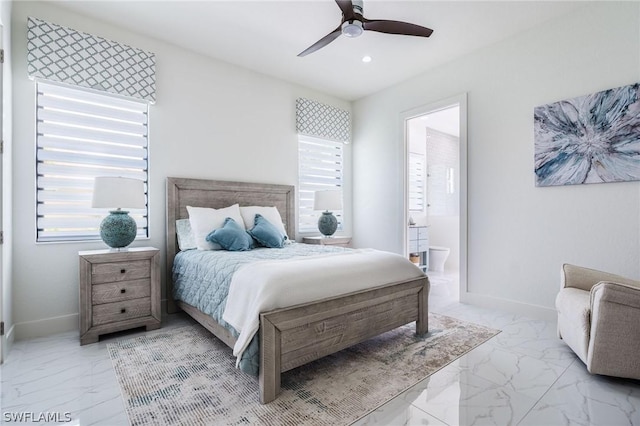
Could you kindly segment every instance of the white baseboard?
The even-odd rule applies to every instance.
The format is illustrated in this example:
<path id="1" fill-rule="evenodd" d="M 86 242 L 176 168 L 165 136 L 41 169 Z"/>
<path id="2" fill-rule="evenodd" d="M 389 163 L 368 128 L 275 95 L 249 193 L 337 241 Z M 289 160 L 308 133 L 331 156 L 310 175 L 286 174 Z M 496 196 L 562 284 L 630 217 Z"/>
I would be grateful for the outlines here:
<path id="1" fill-rule="evenodd" d="M 0 359 L 2 362 L 6 361 L 8 355 L 13 345 L 15 338 L 15 325 L 12 325 L 2 338 L 2 353 Z"/>
<path id="2" fill-rule="evenodd" d="M 54 334 L 71 331 L 79 329 L 79 315 L 78 313 L 32 321 L 23 322 L 15 324 L 15 340 L 21 340 L 49 336 Z"/>
<path id="3" fill-rule="evenodd" d="M 512 313 L 517 314 L 536 319 L 547 321 L 555 321 L 557 318 L 557 313 L 555 309 L 506 299 L 498 298 L 486 295 L 474 293 L 460 293 L 460 302 L 478 306 L 489 309 L 497 309 Z"/>
<path id="4" fill-rule="evenodd" d="M 77 330 L 79 330 L 79 313 L 37 320 L 18 323 L 14 324 L 11 328 L 11 342 L 14 338 L 17 340 L 22 340 L 40 337 L 44 337 L 59 333 Z M 164 317 L 167 311 L 167 299 L 161 299 L 161 312 Z M 3 340 L 3 352 L 5 346 Z M 15 334 L 13 331 L 15 328 Z M 4 353 L 8 354 L 8 351 Z"/>

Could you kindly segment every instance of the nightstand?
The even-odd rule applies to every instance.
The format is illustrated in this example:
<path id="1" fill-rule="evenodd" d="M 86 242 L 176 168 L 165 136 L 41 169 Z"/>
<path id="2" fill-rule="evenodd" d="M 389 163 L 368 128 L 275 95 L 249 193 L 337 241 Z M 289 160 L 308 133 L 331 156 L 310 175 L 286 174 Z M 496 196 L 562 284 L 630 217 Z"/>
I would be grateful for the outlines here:
<path id="1" fill-rule="evenodd" d="M 97 342 L 100 335 L 143 326 L 148 330 L 160 328 L 161 318 L 160 253 L 158 249 L 150 247 L 132 248 L 125 251 L 97 250 L 79 252 L 80 290 L 80 345 Z"/>
<path id="2" fill-rule="evenodd" d="M 316 237 L 303 237 L 303 243 L 308 244 L 330 245 L 337 246 L 345 247 L 349 247 L 351 242 L 351 237 L 340 236 L 328 237 L 322 237 L 318 236 Z"/>

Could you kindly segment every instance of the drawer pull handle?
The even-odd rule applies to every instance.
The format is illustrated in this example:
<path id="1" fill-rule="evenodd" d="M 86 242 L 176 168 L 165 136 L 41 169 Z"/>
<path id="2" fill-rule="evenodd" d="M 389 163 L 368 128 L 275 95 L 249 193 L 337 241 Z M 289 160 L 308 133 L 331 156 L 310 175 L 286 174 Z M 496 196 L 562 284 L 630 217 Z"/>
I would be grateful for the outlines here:
<path id="1" fill-rule="evenodd" d="M 123 294 L 126 293 L 126 289 L 122 289 L 119 291 Z"/>
<path id="2" fill-rule="evenodd" d="M 121 269 L 120 272 L 121 273 L 123 274 L 127 271 L 125 269 Z"/>
<path id="3" fill-rule="evenodd" d="M 122 308 L 120 311 L 120 313 L 124 314 L 125 312 L 126 314 L 126 308 Z"/>

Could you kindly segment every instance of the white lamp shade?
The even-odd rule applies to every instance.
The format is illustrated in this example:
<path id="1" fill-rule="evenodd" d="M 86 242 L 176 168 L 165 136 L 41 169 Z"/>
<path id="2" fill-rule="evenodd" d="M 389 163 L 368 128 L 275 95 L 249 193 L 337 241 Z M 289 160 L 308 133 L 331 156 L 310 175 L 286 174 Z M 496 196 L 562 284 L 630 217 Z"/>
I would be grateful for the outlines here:
<path id="1" fill-rule="evenodd" d="M 94 187 L 92 203 L 92 207 L 97 208 L 119 208 L 140 209 L 145 207 L 145 202 L 144 183 L 142 180 L 120 177 L 96 177 L 94 183 Z"/>
<path id="2" fill-rule="evenodd" d="M 322 210 L 331 211 L 342 210 L 342 190 L 324 190 L 322 191 L 316 191 L 314 194 L 314 210 Z"/>

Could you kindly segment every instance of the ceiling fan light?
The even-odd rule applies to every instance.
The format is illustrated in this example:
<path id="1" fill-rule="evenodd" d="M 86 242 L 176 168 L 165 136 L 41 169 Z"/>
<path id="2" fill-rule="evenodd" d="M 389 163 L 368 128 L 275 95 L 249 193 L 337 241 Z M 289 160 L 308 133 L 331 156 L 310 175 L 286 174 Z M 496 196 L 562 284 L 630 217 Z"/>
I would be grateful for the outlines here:
<path id="1" fill-rule="evenodd" d="M 359 20 L 355 20 L 350 22 L 346 21 L 342 24 L 342 34 L 347 37 L 354 38 L 359 36 L 363 33 L 363 29 L 362 22 L 358 21 Z"/>

